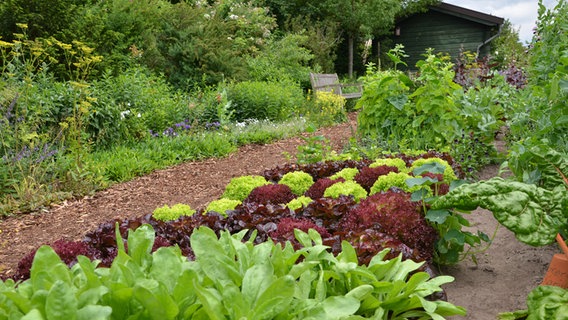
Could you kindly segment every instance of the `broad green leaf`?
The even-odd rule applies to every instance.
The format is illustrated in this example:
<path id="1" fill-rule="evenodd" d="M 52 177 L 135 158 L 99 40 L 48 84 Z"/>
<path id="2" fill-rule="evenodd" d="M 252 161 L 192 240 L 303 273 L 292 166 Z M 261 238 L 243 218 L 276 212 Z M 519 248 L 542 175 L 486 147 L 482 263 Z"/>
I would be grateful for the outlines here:
<path id="1" fill-rule="evenodd" d="M 134 289 L 133 294 L 136 299 L 144 308 L 146 312 L 148 312 L 152 319 L 159 320 L 175 319 L 179 312 L 177 305 L 173 300 L 164 285 L 161 284 L 154 280 L 146 279 L 140 279 Z"/>
<path id="2" fill-rule="evenodd" d="M 448 210 L 444 209 L 440 209 L 438 210 L 430 210 L 426 213 L 425 217 L 428 221 L 440 224 L 443 224 L 446 220 L 447 217 L 451 215 L 451 214 Z"/>
<path id="3" fill-rule="evenodd" d="M 93 305 L 89 305 L 82 308 L 77 311 L 77 320 L 101 320 L 110 319 L 113 309 L 108 306 Z"/>
<path id="4" fill-rule="evenodd" d="M 415 176 L 418 176 L 424 173 L 424 172 L 428 172 L 436 174 L 442 174 L 446 171 L 446 166 L 440 163 L 436 162 L 430 162 L 422 165 L 416 168 L 412 171 Z"/>
<path id="5" fill-rule="evenodd" d="M 351 297 L 357 299 L 358 301 L 362 301 L 363 300 L 373 292 L 373 286 L 368 284 L 364 284 L 357 287 L 349 291 L 345 296 L 347 297 Z"/>
<path id="6" fill-rule="evenodd" d="M 150 267 L 149 276 L 164 285 L 165 285 L 169 292 L 173 292 L 174 289 L 182 271 L 182 264 L 186 258 L 182 257 L 178 247 L 162 247 L 152 254 L 152 266 Z"/>
<path id="7" fill-rule="evenodd" d="M 67 266 L 65 265 L 51 247 L 44 245 L 39 248 L 36 252 L 30 272 L 30 277 L 34 291 L 41 290 L 49 290 L 55 281 L 60 280 L 69 284 L 71 283 L 71 273 Z"/>
<path id="8" fill-rule="evenodd" d="M 406 103 L 408 102 L 408 95 L 404 94 L 399 94 L 401 95 L 393 96 L 389 96 L 387 99 L 388 102 L 398 110 L 401 111 Z"/>
<path id="9" fill-rule="evenodd" d="M 290 276 L 284 276 L 272 282 L 270 286 L 265 289 L 260 295 L 250 313 L 249 319 L 273 319 L 278 314 L 288 308 L 294 294 L 295 286 L 295 279 Z"/>
<path id="10" fill-rule="evenodd" d="M 41 313 L 38 309 L 32 309 L 32 310 L 20 319 L 21 320 L 42 320 L 47 319 L 43 317 Z"/>
<path id="11" fill-rule="evenodd" d="M 191 246 L 195 253 L 196 261 L 200 263 L 203 271 L 210 279 L 221 285 L 227 282 L 234 282 L 237 286 L 241 286 L 242 277 L 237 268 L 237 264 L 232 257 L 227 256 L 226 251 L 218 240 L 214 232 L 210 228 L 202 227 L 193 232 L 191 236 Z"/>
<path id="12" fill-rule="evenodd" d="M 326 319 L 339 319 L 352 315 L 357 312 L 360 306 L 360 301 L 354 297 L 342 296 L 332 296 L 324 300 L 322 304 L 326 314 Z"/>
<path id="13" fill-rule="evenodd" d="M 224 320 L 225 318 L 223 312 L 224 308 L 223 307 L 222 298 L 218 291 L 213 288 L 205 288 L 199 285 L 195 279 L 193 285 L 196 294 L 203 307 L 202 313 L 207 316 L 207 319 L 216 320 Z"/>
<path id="14" fill-rule="evenodd" d="M 508 181 L 497 177 L 489 180 L 462 186 L 439 198 L 433 205 L 433 209 L 448 209 L 455 208 L 459 209 L 480 207 L 492 211 L 494 216 L 500 223 L 513 232 L 520 241 L 533 246 L 540 246 L 552 243 L 559 229 L 567 223 L 568 209 L 565 205 L 567 192 L 564 186 L 559 186 L 554 192 L 536 186 L 514 181 Z"/>
<path id="15" fill-rule="evenodd" d="M 407 186 L 411 188 L 417 186 L 428 186 L 438 182 L 438 180 L 433 178 L 427 177 L 420 177 L 418 178 L 410 178 L 405 180 Z"/>
<path id="16" fill-rule="evenodd" d="M 30 312 L 32 308 L 32 304 L 30 300 L 22 296 L 19 292 L 13 291 L 7 291 L 1 292 L 0 290 L 0 293 L 4 295 L 14 303 L 14 305 L 18 307 L 19 311 L 20 311 L 24 314 L 26 314 Z"/>
<path id="17" fill-rule="evenodd" d="M 340 254 L 339 253 L 337 257 L 340 262 L 343 262 L 358 263 L 358 260 L 356 252 L 352 245 L 348 242 L 346 241 L 342 241 L 341 246 L 342 246 L 342 250 Z"/>
<path id="18" fill-rule="evenodd" d="M 58 279 L 53 285 L 48 294 L 45 307 L 46 315 L 49 320 L 72 320 L 77 318 L 77 301 L 74 295 L 73 289 L 66 283 Z"/>
<path id="19" fill-rule="evenodd" d="M 150 253 L 154 242 L 155 234 L 153 228 L 149 225 L 145 224 L 136 229 L 135 231 L 129 230 L 129 235 L 127 240 L 128 246 L 128 254 L 139 266 L 144 267 L 146 266 L 150 257 Z"/>
<path id="20" fill-rule="evenodd" d="M 274 280 L 274 276 L 272 267 L 268 263 L 264 262 L 266 263 L 254 265 L 245 272 L 242 283 L 242 293 L 249 305 L 253 305 L 259 298 L 262 293 L 269 287 Z"/>

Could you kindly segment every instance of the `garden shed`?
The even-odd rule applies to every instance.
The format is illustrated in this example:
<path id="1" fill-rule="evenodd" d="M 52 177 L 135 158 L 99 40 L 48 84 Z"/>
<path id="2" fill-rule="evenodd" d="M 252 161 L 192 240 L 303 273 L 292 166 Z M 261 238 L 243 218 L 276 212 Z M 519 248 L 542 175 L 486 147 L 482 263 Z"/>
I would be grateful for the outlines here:
<path id="1" fill-rule="evenodd" d="M 396 23 L 393 36 L 394 43 L 404 45 L 404 50 L 410 56 L 404 60 L 411 69 L 415 68 L 416 62 L 421 59 L 427 48 L 434 48 L 435 52 L 442 52 L 450 54 L 452 59 L 456 58 L 461 50 L 479 53 L 480 58 L 490 53 L 491 41 L 498 36 L 505 19 L 495 16 L 442 2 L 440 4 L 432 6 L 425 12 L 417 13 L 401 19 Z"/>

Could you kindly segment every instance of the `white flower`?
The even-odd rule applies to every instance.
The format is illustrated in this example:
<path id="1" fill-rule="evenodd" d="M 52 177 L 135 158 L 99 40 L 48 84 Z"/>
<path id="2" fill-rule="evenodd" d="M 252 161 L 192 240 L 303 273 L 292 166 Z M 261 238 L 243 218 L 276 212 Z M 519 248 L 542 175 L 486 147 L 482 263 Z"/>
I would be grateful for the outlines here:
<path id="1" fill-rule="evenodd" d="M 120 114 L 121 119 L 123 119 L 132 112 L 129 110 L 125 110 L 127 111 L 122 111 Z"/>
<path id="2" fill-rule="evenodd" d="M 232 14 L 229 16 L 230 19 L 235 20 L 239 18 L 238 15 Z"/>

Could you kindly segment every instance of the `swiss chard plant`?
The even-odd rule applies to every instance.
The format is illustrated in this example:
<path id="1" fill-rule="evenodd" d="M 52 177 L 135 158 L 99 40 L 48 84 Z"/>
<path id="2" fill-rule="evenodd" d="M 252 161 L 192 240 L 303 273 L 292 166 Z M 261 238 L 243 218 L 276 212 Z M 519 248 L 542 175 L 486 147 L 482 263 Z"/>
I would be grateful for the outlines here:
<path id="1" fill-rule="evenodd" d="M 568 223 L 568 157 L 552 150 L 551 148 L 533 148 L 530 152 L 535 160 L 533 163 L 541 176 L 542 184 L 538 185 L 495 177 L 489 180 L 460 186 L 436 201 L 433 205 L 433 209 L 442 210 L 452 208 L 464 210 L 472 210 L 479 207 L 492 211 L 495 218 L 504 226 L 513 232 L 520 241 L 533 246 L 543 246 L 554 242 L 557 233 L 567 229 Z"/>

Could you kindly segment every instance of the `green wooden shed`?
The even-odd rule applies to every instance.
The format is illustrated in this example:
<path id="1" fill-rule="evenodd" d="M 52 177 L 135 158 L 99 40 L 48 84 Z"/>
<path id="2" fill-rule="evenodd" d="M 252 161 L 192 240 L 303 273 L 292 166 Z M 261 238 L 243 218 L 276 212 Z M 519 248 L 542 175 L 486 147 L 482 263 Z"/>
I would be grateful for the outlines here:
<path id="1" fill-rule="evenodd" d="M 422 58 L 427 48 L 432 48 L 437 52 L 449 53 L 454 60 L 458 57 L 460 50 L 476 52 L 480 58 L 490 53 L 491 41 L 498 35 L 505 19 L 498 17 L 442 2 L 440 4 L 432 6 L 425 12 L 415 14 L 399 20 L 395 26 L 393 38 L 395 44 L 402 44 L 409 57 L 405 59 L 410 69 L 415 69 L 416 62 Z"/>

